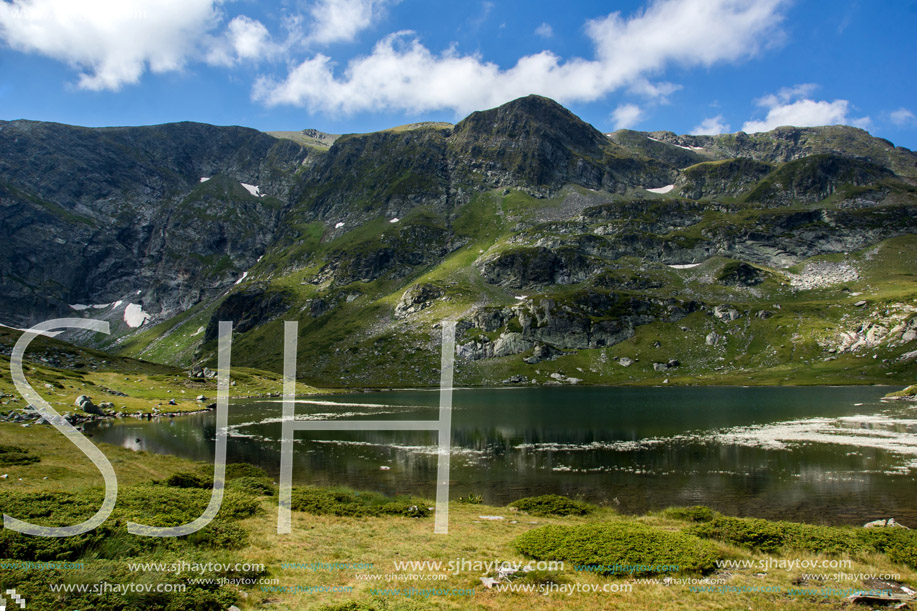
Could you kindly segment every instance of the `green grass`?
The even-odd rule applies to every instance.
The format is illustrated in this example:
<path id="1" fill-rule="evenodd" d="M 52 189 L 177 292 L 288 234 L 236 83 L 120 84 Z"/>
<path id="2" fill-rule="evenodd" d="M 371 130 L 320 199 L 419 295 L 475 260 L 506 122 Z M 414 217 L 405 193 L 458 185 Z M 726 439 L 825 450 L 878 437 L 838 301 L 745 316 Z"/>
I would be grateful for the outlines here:
<path id="1" fill-rule="evenodd" d="M 293 510 L 291 534 L 277 535 L 277 499 L 272 482 L 261 469 L 243 464 L 228 464 L 226 497 L 217 519 L 203 531 L 189 537 L 157 539 L 128 535 L 125 519 L 163 525 L 194 519 L 209 499 L 208 488 L 166 486 L 172 475 L 187 480 L 210 472 L 212 465 L 99 444 L 119 475 L 119 497 L 115 515 L 93 533 L 64 539 L 25 538 L 9 531 L 0 532 L 0 557 L 3 561 L 51 559 L 83 562 L 83 567 L 71 570 L 27 570 L 11 568 L 0 571 L 0 588 L 15 588 L 39 611 L 63 608 L 144 611 L 224 610 L 233 604 L 245 611 L 269 607 L 294 611 L 323 608 L 416 611 L 476 608 L 495 611 L 626 608 L 638 611 L 744 609 L 816 611 L 838 602 L 830 597 L 798 597 L 760 592 L 760 586 L 795 588 L 812 569 L 758 571 L 758 563 L 781 560 L 748 543 L 772 541 L 755 534 L 779 532 L 782 547 L 791 559 L 815 563 L 843 556 L 852 560 L 848 573 L 899 574 L 901 584 L 917 586 L 912 531 L 818 526 L 727 518 L 702 507 L 671 509 L 643 516 L 625 516 L 601 506 L 588 515 L 534 517 L 511 513 L 511 508 L 451 502 L 448 535 L 434 535 L 431 521 L 384 508 L 408 502 L 354 490 L 296 487 L 294 497 L 311 511 Z M 15 445 L 41 458 L 40 462 L 4 467 L 11 477 L 0 481 L 0 509 L 12 515 L 50 524 L 65 524 L 93 514 L 102 498 L 101 477 L 89 460 L 78 460 L 53 429 L 0 423 L 0 446 Z M 513 593 L 484 588 L 479 570 L 414 571 L 426 576 L 442 573 L 446 579 L 421 583 L 386 581 L 384 576 L 396 574 L 395 563 L 407 560 L 448 562 L 460 559 L 527 563 L 539 559 L 563 559 L 563 568 L 533 571 L 511 583 L 579 586 L 579 593 Z M 81 583 L 187 584 L 184 594 L 51 594 L 47 582 Z M 745 559 L 752 568 L 735 568 L 709 575 L 731 586 L 727 594 L 698 592 L 678 579 L 711 572 L 716 559 Z M 130 572 L 127 562 L 249 564 L 247 571 Z M 385 597 L 374 590 L 410 588 L 475 588 L 474 597 L 445 596 Z M 372 564 L 371 569 L 314 571 L 283 564 L 315 562 Z M 671 584 L 634 582 L 664 565 L 679 565 Z M 329 588 L 308 593 L 262 590 L 260 580 L 283 586 L 305 585 Z M 602 592 L 603 586 L 633 585 L 630 591 Z M 480 520 L 480 515 L 502 515 L 518 519 Z M 220 580 L 208 585 L 191 583 L 198 578 Z M 703 539 L 691 533 L 707 525 Z M 228 581 L 244 577 L 251 581 L 236 585 Z M 660 579 L 676 571 L 656 572 Z M 332 591 L 343 586 L 353 589 L 347 592 Z M 377 581 L 357 575 L 381 576 Z M 844 586 L 863 587 L 859 581 Z"/>

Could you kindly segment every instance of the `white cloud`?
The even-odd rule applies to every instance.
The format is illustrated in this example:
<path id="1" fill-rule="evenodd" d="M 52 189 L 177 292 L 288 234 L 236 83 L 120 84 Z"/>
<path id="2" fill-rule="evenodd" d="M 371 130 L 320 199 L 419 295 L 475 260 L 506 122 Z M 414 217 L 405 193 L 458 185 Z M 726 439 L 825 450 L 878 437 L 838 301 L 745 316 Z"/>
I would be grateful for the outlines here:
<path id="1" fill-rule="evenodd" d="M 899 126 L 917 125 L 917 117 L 909 110 L 902 107 L 890 113 L 890 118 L 893 123 Z"/>
<path id="2" fill-rule="evenodd" d="M 394 3 L 386 0 L 320 0 L 309 10 L 314 21 L 307 41 L 322 44 L 353 41 L 358 33 L 367 28 L 377 19 L 386 5 Z"/>
<path id="3" fill-rule="evenodd" d="M 223 37 L 213 40 L 205 60 L 212 64 L 229 66 L 241 61 L 254 61 L 278 55 L 284 48 L 274 43 L 268 30 L 261 22 L 244 16 L 236 16 L 228 25 Z"/>
<path id="4" fill-rule="evenodd" d="M 15 0 L 0 2 L 0 38 L 15 50 L 40 54 L 68 63 L 80 70 L 78 87 L 93 90 L 117 90 L 126 84 L 136 83 L 147 69 L 157 73 L 181 70 L 207 32 L 218 25 L 221 17 L 217 8 L 222 0 L 89 0 Z"/>
<path id="5" fill-rule="evenodd" d="M 716 135 L 730 132 L 730 128 L 729 124 L 725 123 L 723 115 L 716 115 L 718 116 L 706 118 L 698 125 L 693 128 L 689 133 L 696 135 Z"/>
<path id="6" fill-rule="evenodd" d="M 611 113 L 611 118 L 614 124 L 614 130 L 625 129 L 635 126 L 642 119 L 644 114 L 641 108 L 633 104 L 621 104 Z"/>
<path id="7" fill-rule="evenodd" d="M 538 36 L 544 38 L 552 38 L 554 34 L 553 30 L 551 25 L 545 22 L 537 27 L 534 33 Z"/>
<path id="8" fill-rule="evenodd" d="M 523 57 L 506 70 L 475 55 L 461 55 L 451 49 L 438 55 L 427 48 L 410 32 L 398 32 L 380 40 L 369 55 L 352 59 L 345 67 L 336 67 L 331 58 L 320 53 L 292 67 L 284 80 L 262 77 L 257 80 L 251 95 L 269 106 L 284 104 L 303 106 L 314 112 L 349 113 L 364 110 L 391 109 L 417 111 L 452 108 L 457 114 L 494 106 L 530 93 L 544 94 L 563 103 L 595 101 L 622 87 L 637 87 L 660 96 L 678 86 L 665 83 L 650 85 L 649 79 L 670 66 L 708 66 L 721 62 L 734 62 L 751 56 L 782 38 L 779 29 L 785 0 L 657 0 L 628 20 L 615 13 L 586 23 L 586 32 L 593 44 L 595 57 L 591 60 L 576 58 L 565 60 L 547 51 Z"/>
<path id="9" fill-rule="evenodd" d="M 768 109 L 766 117 L 762 120 L 752 120 L 744 123 L 742 130 L 748 133 L 768 131 L 780 126 L 794 126 L 801 127 L 846 124 L 866 128 L 870 123 L 869 117 L 854 118 L 848 116 L 850 105 L 848 100 L 818 101 L 809 98 L 818 86 L 811 84 L 805 84 L 783 89 L 776 94 L 768 95 L 756 101 L 758 105 Z"/>

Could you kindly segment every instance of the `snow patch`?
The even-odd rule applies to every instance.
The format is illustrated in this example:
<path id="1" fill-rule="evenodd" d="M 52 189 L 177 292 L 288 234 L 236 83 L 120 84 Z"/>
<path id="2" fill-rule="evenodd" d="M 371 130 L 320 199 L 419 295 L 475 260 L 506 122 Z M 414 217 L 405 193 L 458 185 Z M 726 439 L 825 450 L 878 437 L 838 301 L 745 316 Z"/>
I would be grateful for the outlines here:
<path id="1" fill-rule="evenodd" d="M 112 308 L 114 309 L 120 306 L 123 302 L 122 300 L 118 300 L 112 304 Z"/>
<path id="2" fill-rule="evenodd" d="M 672 191 L 675 187 L 674 183 L 670 185 L 667 185 L 662 187 L 654 188 L 645 188 L 646 191 L 659 194 L 664 194 Z"/>
<path id="3" fill-rule="evenodd" d="M 244 183 L 240 183 L 252 196 L 259 197 L 261 196 L 259 187 L 257 186 Z"/>
<path id="4" fill-rule="evenodd" d="M 209 178 L 211 177 L 201 177 L 200 179 L 200 183 L 203 183 L 211 179 Z"/>
<path id="5" fill-rule="evenodd" d="M 401 220 L 399 218 L 395 217 L 388 222 L 393 223 L 397 223 Z"/>
<path id="6" fill-rule="evenodd" d="M 343 227 L 345 223 L 343 222 L 339 222 L 334 225 L 335 229 L 339 229 Z"/>
<path id="7" fill-rule="evenodd" d="M 141 304 L 129 303 L 125 309 L 123 317 L 124 320 L 127 325 L 132 328 L 137 328 L 144 324 L 152 316 L 149 314 L 144 312 Z"/>
<path id="8" fill-rule="evenodd" d="M 238 285 L 245 280 L 248 275 L 248 273 L 246 270 L 241 277 L 235 282 L 235 285 Z"/>
<path id="9" fill-rule="evenodd" d="M 79 311 L 83 311 L 91 308 L 96 309 L 104 309 L 116 304 L 106 303 L 104 304 L 94 304 L 90 305 L 82 304 L 70 304 L 69 306 L 74 310 Z"/>
<path id="10" fill-rule="evenodd" d="M 203 326 L 202 326 L 198 328 L 198 330 L 191 334 L 190 337 L 194 337 L 198 335 L 199 335 L 205 331 L 205 327 Z"/>
<path id="11" fill-rule="evenodd" d="M 689 269 L 697 267 L 703 264 L 701 263 L 694 263 L 690 264 L 672 264 L 667 266 L 674 269 Z"/>

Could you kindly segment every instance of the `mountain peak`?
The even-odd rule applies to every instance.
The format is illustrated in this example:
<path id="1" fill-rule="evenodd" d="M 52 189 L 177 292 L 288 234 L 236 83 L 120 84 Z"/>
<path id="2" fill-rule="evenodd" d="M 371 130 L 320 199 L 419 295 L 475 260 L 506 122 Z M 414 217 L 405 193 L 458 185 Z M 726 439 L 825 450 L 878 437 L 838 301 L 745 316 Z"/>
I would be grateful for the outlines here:
<path id="1" fill-rule="evenodd" d="M 603 134 L 552 99 L 533 94 L 513 100 L 493 109 L 474 112 L 455 126 L 455 134 L 473 133 L 479 136 L 502 134 L 510 138 L 524 137 L 549 138 L 580 153 L 591 153 L 590 156 L 601 155 L 600 150 L 606 139 Z"/>
<path id="2" fill-rule="evenodd" d="M 601 164 L 608 141 L 602 133 L 553 100 L 538 95 L 528 95 L 489 110 L 474 112 L 456 125 L 450 139 L 450 146 L 461 155 L 490 162 L 487 170 L 537 186 L 558 186 L 571 180 L 571 171 L 581 172 L 583 168 L 575 169 L 576 159 L 588 160 L 597 166 Z M 601 171 L 590 172 L 594 183 Z"/>

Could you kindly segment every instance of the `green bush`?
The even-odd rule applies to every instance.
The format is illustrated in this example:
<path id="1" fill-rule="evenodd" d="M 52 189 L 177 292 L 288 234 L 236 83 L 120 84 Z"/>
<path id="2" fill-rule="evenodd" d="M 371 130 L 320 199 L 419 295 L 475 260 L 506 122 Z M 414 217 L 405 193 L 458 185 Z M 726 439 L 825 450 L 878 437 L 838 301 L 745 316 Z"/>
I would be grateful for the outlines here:
<path id="1" fill-rule="evenodd" d="M 40 461 L 40 457 L 34 454 L 29 450 L 18 446 L 8 445 L 0 445 L 0 466 L 23 465 L 33 464 Z"/>
<path id="2" fill-rule="evenodd" d="M 230 481 L 242 478 L 255 478 L 271 480 L 267 472 L 259 467 L 246 463 L 230 463 L 226 465 L 225 474 L 225 480 Z"/>
<path id="3" fill-rule="evenodd" d="M 258 477 L 249 477 L 247 476 L 227 481 L 227 490 L 235 490 L 256 496 L 270 496 L 275 495 L 276 489 L 272 481 Z"/>
<path id="4" fill-rule="evenodd" d="M 777 523 L 761 519 L 753 518 L 749 519 L 720 516 L 710 521 L 698 524 L 689 528 L 684 532 L 703 538 L 714 539 L 727 542 L 735 545 L 765 552 L 773 552 L 783 547 L 786 543 L 786 536 Z"/>
<path id="5" fill-rule="evenodd" d="M 575 500 L 559 495 L 550 494 L 541 496 L 524 498 L 510 503 L 510 506 L 535 516 L 580 516 L 587 515 L 595 511 L 596 507 L 586 502 Z"/>
<path id="6" fill-rule="evenodd" d="M 885 527 L 881 528 L 857 529 L 857 533 L 859 537 L 865 544 L 879 552 L 883 552 L 894 562 L 917 569 L 917 531 L 898 528 Z"/>
<path id="7" fill-rule="evenodd" d="M 184 488 L 209 489 L 213 488 L 213 480 L 202 474 L 193 472 L 179 472 L 172 475 L 167 479 L 166 484 L 171 487 Z"/>
<path id="8" fill-rule="evenodd" d="M 719 515 L 717 512 L 707 507 L 698 505 L 690 507 L 671 507 L 664 510 L 661 514 L 668 518 L 692 522 L 709 522 Z"/>
<path id="9" fill-rule="evenodd" d="M 719 559 L 717 548 L 712 544 L 686 534 L 667 531 L 634 522 L 608 522 L 571 526 L 550 525 L 532 530 L 515 539 L 516 548 L 523 554 L 539 560 L 563 561 L 578 566 L 591 566 L 595 573 L 616 573 L 615 565 L 629 567 L 628 573 L 638 575 L 686 571 L 709 572 L 715 568 L 715 561 Z"/>
<path id="10" fill-rule="evenodd" d="M 848 527 L 833 527 L 781 521 L 777 522 L 753 518 L 738 518 L 719 515 L 710 521 L 692 526 L 686 531 L 699 537 L 716 539 L 739 546 L 768 553 L 784 548 L 789 548 L 817 553 L 829 553 L 836 554 L 849 553 L 854 554 L 876 550 L 875 546 L 866 541 L 858 534 L 858 530 Z"/>
<path id="11" fill-rule="evenodd" d="M 319 515 L 333 515 L 354 517 L 367 516 L 397 515 L 411 517 L 427 517 L 430 512 L 427 507 L 432 504 L 427 500 L 411 497 L 398 497 L 393 499 L 374 492 L 364 492 L 345 489 L 330 489 L 307 487 L 297 487 L 292 490 L 291 506 L 293 510 L 306 512 Z"/>
<path id="12" fill-rule="evenodd" d="M 6 570 L 0 572 L 0 588 L 4 591 L 9 588 L 14 588 L 27 600 L 27 610 L 91 609 L 97 611 L 223 611 L 239 601 L 234 590 L 213 584 L 193 584 L 168 574 L 147 574 L 139 578 L 136 573 L 130 573 L 123 562 L 114 563 L 93 561 L 94 568 L 71 570 L 28 571 Z M 182 592 L 134 592 L 123 594 L 115 592 L 53 592 L 48 587 L 48 583 L 65 583 L 76 584 L 97 583 L 102 579 L 111 584 L 135 583 L 139 581 L 150 586 L 157 583 L 170 584 L 186 582 L 186 590 Z M 214 576 L 214 574 L 194 575 L 194 579 Z"/>
<path id="13" fill-rule="evenodd" d="M 237 523 L 218 519 L 212 521 L 204 528 L 188 536 L 189 541 L 195 546 L 213 549 L 239 549 L 248 545 L 249 539 L 248 532 Z"/>

